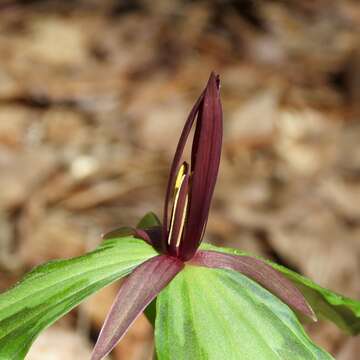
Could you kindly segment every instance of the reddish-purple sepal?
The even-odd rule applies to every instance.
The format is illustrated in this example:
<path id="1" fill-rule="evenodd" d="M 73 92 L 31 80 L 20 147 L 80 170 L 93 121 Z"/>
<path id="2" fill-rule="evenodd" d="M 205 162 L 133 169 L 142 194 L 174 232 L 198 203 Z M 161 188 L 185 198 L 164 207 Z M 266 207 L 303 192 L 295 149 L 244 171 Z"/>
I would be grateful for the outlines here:
<path id="1" fill-rule="evenodd" d="M 227 269 L 237 271 L 257 282 L 275 295 L 288 305 L 299 312 L 315 321 L 317 320 L 316 316 L 312 309 L 298 288 L 289 280 L 276 270 L 262 260 L 248 256 L 241 256 L 222 253 L 214 251 L 198 251 L 191 261 L 191 264 L 201 266 L 212 268 Z"/>
<path id="2" fill-rule="evenodd" d="M 117 296 L 105 321 L 92 354 L 91 360 L 100 360 L 108 354 L 120 340 L 134 321 L 144 310 L 147 306 L 159 293 L 176 275 L 184 266 L 183 262 L 175 258 L 164 255 L 159 255 L 145 262 L 136 268 L 131 275 L 126 278 Z"/>

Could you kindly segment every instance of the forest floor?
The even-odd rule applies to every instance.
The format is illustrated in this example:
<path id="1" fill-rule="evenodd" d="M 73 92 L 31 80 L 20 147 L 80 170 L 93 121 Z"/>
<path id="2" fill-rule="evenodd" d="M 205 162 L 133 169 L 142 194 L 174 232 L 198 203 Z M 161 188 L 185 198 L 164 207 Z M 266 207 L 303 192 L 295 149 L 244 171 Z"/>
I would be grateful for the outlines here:
<path id="1" fill-rule="evenodd" d="M 212 69 L 221 74 L 224 115 L 224 144 L 220 173 L 206 235 L 207 242 L 239 248 L 269 257 L 310 277 L 325 287 L 358 299 L 360 291 L 360 4 L 356 1 L 317 0 L 313 1 L 211 1 L 159 0 L 117 1 L 113 0 L 39 1 L 0 1 L 0 291 L 6 290 L 34 266 L 51 259 L 77 256 L 93 248 L 101 241 L 100 233 L 115 226 L 135 224 L 144 213 L 151 210 L 161 215 L 166 181 L 177 138 L 187 115 Z M 27 359 L 86 359 L 118 287 L 118 283 L 97 294 L 43 334 L 37 341 Z M 341 360 L 354 360 L 360 352 L 360 338 L 348 338 L 329 323 L 322 322 L 306 326 L 313 339 Z M 141 317 L 112 355 L 115 360 L 146 360 L 152 352 L 151 327 Z"/>

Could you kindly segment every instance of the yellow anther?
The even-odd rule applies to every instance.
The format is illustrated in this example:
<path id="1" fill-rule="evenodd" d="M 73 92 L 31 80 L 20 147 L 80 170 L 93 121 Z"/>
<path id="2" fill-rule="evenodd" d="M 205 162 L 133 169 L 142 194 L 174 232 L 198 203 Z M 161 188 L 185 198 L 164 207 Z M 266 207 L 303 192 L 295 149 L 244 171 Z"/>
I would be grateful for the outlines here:
<path id="1" fill-rule="evenodd" d="M 176 243 L 176 247 L 179 247 L 183 231 L 185 225 L 187 209 L 188 207 L 188 195 L 186 195 L 185 204 L 182 215 L 180 229 L 177 238 Z"/>
<path id="2" fill-rule="evenodd" d="M 180 194 L 180 190 L 182 186 L 186 176 L 188 173 L 188 165 L 185 161 L 180 167 L 178 172 L 176 178 L 174 189 L 174 202 L 172 208 L 168 240 L 169 244 L 172 236 L 176 212 L 178 208 L 178 202 Z M 176 242 L 176 246 L 178 246 L 180 241 L 183 229 L 185 224 L 187 208 L 188 204 L 188 196 L 186 196 L 184 209 L 182 209 L 180 230 L 179 231 Z"/>
<path id="3" fill-rule="evenodd" d="M 188 169 L 188 165 L 185 161 L 180 167 L 176 177 L 175 184 L 174 192 L 176 193 L 176 191 L 180 188 L 184 177 L 186 173 L 187 175 Z"/>

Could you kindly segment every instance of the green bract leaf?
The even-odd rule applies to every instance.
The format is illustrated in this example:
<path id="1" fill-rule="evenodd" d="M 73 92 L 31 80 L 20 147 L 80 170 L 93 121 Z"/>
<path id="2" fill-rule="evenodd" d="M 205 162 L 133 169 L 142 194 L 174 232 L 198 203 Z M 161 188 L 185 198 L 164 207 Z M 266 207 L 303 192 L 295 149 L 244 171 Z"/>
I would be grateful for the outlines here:
<path id="1" fill-rule="evenodd" d="M 161 226 L 161 223 L 159 219 L 156 214 L 152 212 L 148 212 L 139 222 L 137 225 L 137 228 L 143 229 L 157 226 Z"/>
<path id="2" fill-rule="evenodd" d="M 23 280 L 10 290 L 0 295 L 0 360 L 17 360 L 23 359 L 32 343 L 40 332 L 96 291 L 130 273 L 136 266 L 157 255 L 151 246 L 141 240 L 129 237 L 106 240 L 94 251 L 83 256 L 67 260 L 54 261 L 38 267 L 29 273 Z"/>
<path id="3" fill-rule="evenodd" d="M 292 311 L 276 297 L 256 283 L 242 274 L 229 270 L 221 270 L 190 266 L 186 266 L 160 294 L 157 299 L 157 312 L 155 332 L 157 356 L 159 360 L 185 360 L 192 359 L 216 360 L 220 359 L 235 360 L 281 360 L 285 359 L 298 360 L 311 360 L 334 359 L 311 342 Z"/>
<path id="4" fill-rule="evenodd" d="M 360 334 L 360 302 L 340 295 L 318 285 L 309 279 L 285 267 L 268 260 L 266 260 L 267 263 L 282 273 L 294 283 L 300 290 L 313 309 L 318 318 L 330 320 L 337 325 L 337 326 L 351 334 Z M 245 255 L 249 256 L 249 254 L 235 249 L 216 247 L 208 244 L 204 244 L 200 247 L 204 250 L 211 250 L 238 255 Z"/>

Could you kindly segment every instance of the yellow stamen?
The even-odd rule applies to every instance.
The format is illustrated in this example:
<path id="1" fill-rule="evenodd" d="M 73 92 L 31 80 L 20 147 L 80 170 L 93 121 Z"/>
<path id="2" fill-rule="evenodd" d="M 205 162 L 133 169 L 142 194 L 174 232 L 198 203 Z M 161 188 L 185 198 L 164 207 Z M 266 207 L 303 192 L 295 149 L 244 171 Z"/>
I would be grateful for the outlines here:
<path id="1" fill-rule="evenodd" d="M 185 178 L 188 171 L 188 165 L 185 161 L 179 169 L 176 177 L 174 189 L 174 201 L 171 214 L 171 218 L 168 239 L 169 244 L 172 237 L 174 223 L 175 221 L 175 214 L 177 207 L 178 202 L 180 193 L 180 190 Z M 185 224 L 186 216 L 188 201 L 188 197 L 186 195 L 185 204 L 181 218 L 181 223 L 180 230 L 177 237 L 176 246 L 179 245 L 183 229 Z"/>
<path id="2" fill-rule="evenodd" d="M 177 238 L 176 243 L 176 247 L 179 247 L 180 241 L 182 236 L 183 230 L 185 223 L 187 210 L 188 204 L 188 194 L 185 199 L 185 203 L 182 215 L 181 223 L 179 232 Z"/>
<path id="3" fill-rule="evenodd" d="M 180 188 L 183 181 L 184 177 L 188 170 L 188 165 L 185 161 L 180 167 L 176 177 L 174 189 L 174 194 Z"/>

